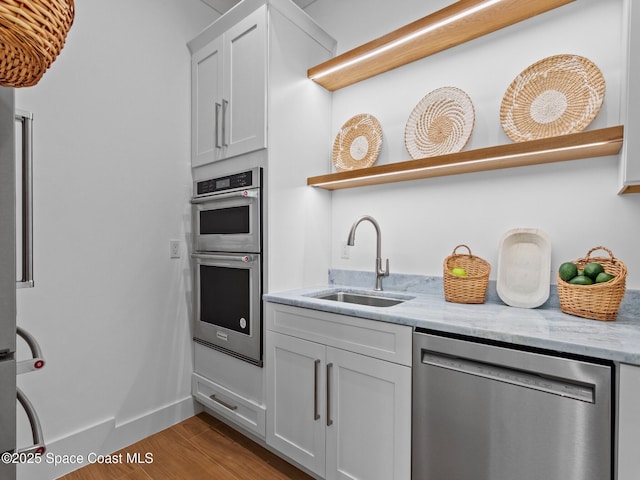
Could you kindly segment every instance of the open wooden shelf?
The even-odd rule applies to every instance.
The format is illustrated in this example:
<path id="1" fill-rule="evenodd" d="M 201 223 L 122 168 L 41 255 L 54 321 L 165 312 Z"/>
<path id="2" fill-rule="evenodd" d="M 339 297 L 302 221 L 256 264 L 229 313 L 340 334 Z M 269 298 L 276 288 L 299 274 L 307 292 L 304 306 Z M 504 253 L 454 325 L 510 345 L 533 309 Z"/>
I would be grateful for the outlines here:
<path id="1" fill-rule="evenodd" d="M 624 185 L 619 192 L 619 194 L 636 194 L 640 193 L 640 185 Z"/>
<path id="2" fill-rule="evenodd" d="M 539 0 L 533 1 L 511 0 L 461 0 L 381 37 L 331 59 L 308 70 L 308 77 L 329 90 L 333 91 L 401 66 L 508 26 L 572 2 L 575 0 Z"/>
<path id="3" fill-rule="evenodd" d="M 427 158 L 380 165 L 368 168 L 334 173 L 311 177 L 306 180 L 308 185 L 330 190 L 341 189 L 458 174 L 549 163 L 588 158 L 616 155 L 622 147 L 624 131 L 623 126 L 615 126 L 601 129 L 576 133 L 562 136 L 483 148 Z"/>

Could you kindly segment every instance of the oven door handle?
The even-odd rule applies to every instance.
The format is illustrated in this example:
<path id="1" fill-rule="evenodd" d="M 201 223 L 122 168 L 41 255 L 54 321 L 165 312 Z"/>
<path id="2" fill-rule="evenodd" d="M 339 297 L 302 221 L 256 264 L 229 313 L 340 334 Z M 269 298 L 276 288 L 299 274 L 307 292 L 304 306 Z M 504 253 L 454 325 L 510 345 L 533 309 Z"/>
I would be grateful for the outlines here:
<path id="1" fill-rule="evenodd" d="M 209 195 L 202 197 L 194 197 L 191 201 L 192 204 L 204 203 L 209 202 L 213 200 L 215 201 L 230 198 L 234 198 L 238 197 L 245 198 L 258 198 L 259 194 L 257 189 L 246 189 L 232 192 L 216 194 Z"/>
<path id="2" fill-rule="evenodd" d="M 236 262 L 249 263 L 254 263 L 257 259 L 255 255 L 247 254 L 249 255 L 225 255 L 207 254 L 195 253 L 190 256 L 194 259 L 211 260 L 218 260 Z"/>

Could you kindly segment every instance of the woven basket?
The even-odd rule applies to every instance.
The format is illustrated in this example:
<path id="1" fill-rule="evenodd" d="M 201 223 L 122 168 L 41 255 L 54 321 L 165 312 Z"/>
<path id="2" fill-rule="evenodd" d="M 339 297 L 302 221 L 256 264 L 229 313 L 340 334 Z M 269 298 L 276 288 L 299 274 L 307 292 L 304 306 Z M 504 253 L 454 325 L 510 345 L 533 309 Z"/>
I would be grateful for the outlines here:
<path id="1" fill-rule="evenodd" d="M 64 46 L 65 40 L 74 18 L 74 0 L 0 0 L 0 85 L 10 87 L 28 87 L 36 84 L 57 57 Z"/>
<path id="2" fill-rule="evenodd" d="M 500 110 L 500 120 L 505 132 L 512 140 L 517 142 L 563 135 L 581 131 L 588 126 L 598 113 L 604 101 L 605 81 L 601 72 L 595 64 L 585 57 L 564 54 L 548 57 L 533 64 L 518 75 L 511 84 L 504 95 Z"/>
<path id="3" fill-rule="evenodd" d="M 627 270 L 623 262 L 615 258 L 610 250 L 601 246 L 591 248 L 585 257 L 574 261 L 580 270 L 590 262 L 600 263 L 606 272 L 616 277 L 608 282 L 589 285 L 574 285 L 564 281 L 557 275 L 559 297 L 561 310 L 565 313 L 586 318 L 605 321 L 612 321 L 616 320 L 619 306 L 625 293 L 625 289 Z M 605 250 L 610 257 L 592 257 L 591 254 L 597 250 Z"/>
<path id="4" fill-rule="evenodd" d="M 470 248 L 466 245 L 457 245 L 451 255 L 446 258 L 443 264 L 443 275 L 445 299 L 450 302 L 469 304 L 480 304 L 485 302 L 487 288 L 489 280 L 490 264 L 483 259 L 472 254 Z M 462 268 L 467 272 L 467 276 L 456 276 L 451 273 L 452 268 Z M 461 247 L 467 248 L 468 254 L 457 254 L 456 251 Z"/>

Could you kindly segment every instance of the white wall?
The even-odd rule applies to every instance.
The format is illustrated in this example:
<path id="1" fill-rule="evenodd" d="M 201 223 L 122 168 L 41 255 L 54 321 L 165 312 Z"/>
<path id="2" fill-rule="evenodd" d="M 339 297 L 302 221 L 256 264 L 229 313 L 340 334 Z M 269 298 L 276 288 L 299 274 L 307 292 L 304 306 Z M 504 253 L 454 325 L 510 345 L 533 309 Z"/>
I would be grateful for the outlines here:
<path id="1" fill-rule="evenodd" d="M 341 245 L 345 241 L 351 224 L 360 214 L 372 214 L 381 224 L 383 256 L 390 258 L 391 272 L 441 276 L 443 259 L 460 243 L 468 244 L 474 253 L 493 264 L 492 279 L 496 273 L 499 240 L 507 230 L 519 227 L 541 228 L 549 234 L 552 244 L 552 272 L 561 262 L 582 257 L 594 246 L 604 245 L 628 265 L 628 288 L 640 289 L 640 250 L 636 247 L 640 229 L 640 195 L 618 196 L 618 156 L 445 177 L 333 192 L 332 241 L 332 264 L 334 268 L 371 270 L 374 264 L 375 242 L 372 227 L 362 226 L 349 260 L 340 259 Z M 510 143 L 500 124 L 499 111 L 501 100 L 509 84 L 526 67 L 547 56 L 565 53 L 579 54 L 592 60 L 601 70 L 607 83 L 604 106 L 588 129 L 620 125 L 620 100 L 623 50 L 621 1 L 579 0 L 571 4 L 396 70 L 334 92 L 333 131 L 335 135 L 345 121 L 355 114 L 367 112 L 377 117 L 382 124 L 384 139 L 378 164 L 410 159 L 404 145 L 404 127 L 412 109 L 428 92 L 443 86 L 455 86 L 469 93 L 475 107 L 475 128 L 467 149 Z M 338 42 L 339 54 L 445 6 L 450 0 L 389 2 L 384 0 L 321 0 L 306 9 Z M 326 172 L 332 163 L 328 157 Z M 626 136 L 640 133 L 626 131 Z"/>
<path id="2" fill-rule="evenodd" d="M 58 453 L 72 454 L 113 448 L 135 436 L 176 421 L 192 407 L 189 384 L 192 367 L 188 299 L 190 287 L 186 249 L 191 188 L 189 156 L 190 94 L 190 58 L 186 43 L 218 15 L 199 0 L 117 0 L 107 1 L 76 1 L 76 18 L 62 53 L 37 86 L 16 91 L 16 107 L 34 112 L 35 254 L 35 289 L 18 291 L 18 323 L 38 337 L 47 361 L 46 369 L 20 377 L 18 382 L 35 406 L 41 418 L 45 439 Z M 180 239 L 184 256 L 178 260 L 169 259 L 169 239 Z M 32 471 L 27 468 L 20 471 L 20 478 L 47 478 L 53 471 Z M 19 427 L 20 446 L 26 446 L 30 440 L 25 424 Z M 116 427 L 136 425 L 125 434 Z"/>

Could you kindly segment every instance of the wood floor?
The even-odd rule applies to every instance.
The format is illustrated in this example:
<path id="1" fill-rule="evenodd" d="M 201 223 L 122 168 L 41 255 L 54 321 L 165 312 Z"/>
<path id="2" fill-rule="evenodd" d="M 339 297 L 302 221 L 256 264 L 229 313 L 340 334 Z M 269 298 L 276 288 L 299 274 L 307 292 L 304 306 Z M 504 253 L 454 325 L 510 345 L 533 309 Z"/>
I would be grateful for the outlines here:
<path id="1" fill-rule="evenodd" d="M 292 466 L 246 437 L 206 413 L 202 413 L 117 452 L 116 455 L 122 453 L 125 462 L 121 464 L 91 464 L 60 478 L 59 480 L 202 480 L 208 479 L 223 480 L 313 480 L 311 477 Z M 131 455 L 138 453 L 143 462 L 146 454 L 152 454 L 152 463 L 136 463 L 126 462 L 127 454 Z"/>

